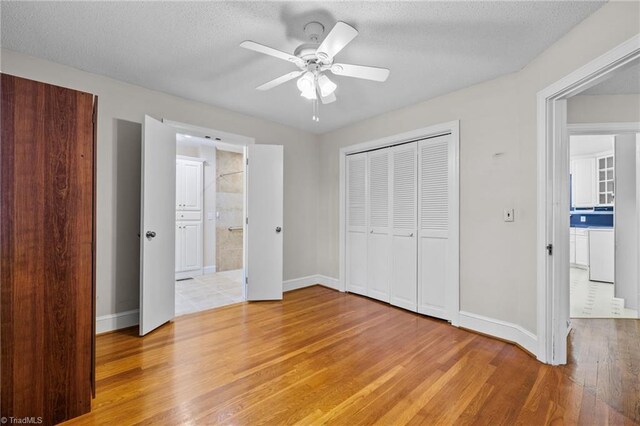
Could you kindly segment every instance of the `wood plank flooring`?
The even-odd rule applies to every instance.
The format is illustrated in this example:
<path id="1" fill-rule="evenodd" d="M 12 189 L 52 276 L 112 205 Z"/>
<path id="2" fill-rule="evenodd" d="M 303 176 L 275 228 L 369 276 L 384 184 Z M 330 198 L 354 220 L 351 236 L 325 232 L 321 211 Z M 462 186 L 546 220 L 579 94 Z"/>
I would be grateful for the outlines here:
<path id="1" fill-rule="evenodd" d="M 364 298 L 316 286 L 286 293 L 284 302 L 243 303 L 184 317 L 140 339 L 133 330 L 102 335 L 97 338 L 97 393 L 92 412 L 67 424 L 269 424 L 399 425 L 404 424 L 636 424 L 640 422 L 640 391 L 638 381 L 640 365 L 640 328 L 637 320 L 575 320 L 570 365 L 561 368 L 543 365 L 516 346 L 449 326 L 446 322 L 431 319 Z"/>

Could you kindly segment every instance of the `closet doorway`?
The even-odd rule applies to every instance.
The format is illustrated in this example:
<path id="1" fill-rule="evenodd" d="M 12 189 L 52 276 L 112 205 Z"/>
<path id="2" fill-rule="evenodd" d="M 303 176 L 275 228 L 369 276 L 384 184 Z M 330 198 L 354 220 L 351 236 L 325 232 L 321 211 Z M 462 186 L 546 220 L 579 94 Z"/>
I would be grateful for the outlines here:
<path id="1" fill-rule="evenodd" d="M 176 314 L 176 280 L 189 279 L 194 280 L 208 272 L 219 272 L 217 286 L 192 291 L 199 302 L 196 306 L 187 305 L 180 313 L 193 312 L 210 308 L 237 301 L 281 300 L 283 292 L 283 244 L 284 154 L 282 145 L 255 144 L 252 138 L 145 116 L 142 135 L 141 175 L 140 290 L 139 334 L 143 336 L 175 318 Z M 217 271 L 207 262 L 216 256 L 204 257 L 206 243 L 213 244 L 218 240 L 205 234 L 207 229 L 216 230 L 216 211 L 220 219 L 226 220 L 221 232 L 236 233 L 242 228 L 242 267 L 241 292 L 237 290 L 238 270 Z M 222 189 L 235 187 L 222 179 L 231 177 L 242 180 L 243 192 L 232 196 L 243 199 L 242 216 L 237 224 L 237 215 L 229 214 L 224 218 L 222 210 L 209 204 L 216 198 L 205 198 L 205 187 L 219 183 Z M 199 148 L 177 154 L 178 135 L 185 140 L 200 138 L 205 147 L 214 149 L 208 155 L 218 150 L 228 152 L 223 160 L 230 170 L 223 172 L 217 167 L 207 172 L 207 159 Z M 233 298 L 220 292 L 222 286 L 236 287 Z M 241 171 L 232 153 L 237 154 L 242 151 Z M 233 268 L 239 264 L 226 259 L 223 268 Z M 217 300 L 204 303 L 208 292 Z M 241 251 L 238 247 L 230 246 L 229 251 Z M 218 160 L 210 156 L 210 165 Z"/>
<path id="2" fill-rule="evenodd" d="M 243 258 L 244 178 L 245 174 L 243 146 L 223 142 L 220 137 L 208 138 L 182 133 L 176 133 L 176 197 L 175 316 L 182 315 L 240 302 L 245 300 L 243 280 Z"/>

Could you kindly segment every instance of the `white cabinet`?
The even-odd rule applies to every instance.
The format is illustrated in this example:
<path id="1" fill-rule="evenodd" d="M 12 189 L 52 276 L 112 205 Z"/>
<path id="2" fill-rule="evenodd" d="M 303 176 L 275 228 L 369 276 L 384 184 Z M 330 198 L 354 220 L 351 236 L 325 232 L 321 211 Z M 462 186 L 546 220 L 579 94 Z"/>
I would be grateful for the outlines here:
<path id="1" fill-rule="evenodd" d="M 611 228 L 607 229 L 589 229 L 589 236 L 590 245 L 589 256 L 590 280 L 594 281 L 609 282 L 614 283 L 614 245 L 615 243 L 614 230 Z"/>
<path id="2" fill-rule="evenodd" d="M 175 264 L 176 279 L 182 279 L 202 274 L 203 262 L 203 225 L 202 221 L 203 195 L 203 162 L 199 159 L 191 159 L 182 157 L 176 160 L 176 236 L 175 241 L 176 245 Z"/>
<path id="3" fill-rule="evenodd" d="M 571 228 L 573 233 L 575 234 L 575 259 L 573 263 L 579 266 L 585 267 L 589 267 L 589 233 L 587 228 Z"/>
<path id="4" fill-rule="evenodd" d="M 572 207 L 592 207 L 597 204 L 596 185 L 596 158 L 580 158 L 571 160 L 571 169 L 572 179 L 571 183 L 572 191 Z"/>
<path id="5" fill-rule="evenodd" d="M 188 210 L 197 211 L 202 210 L 203 176 L 203 161 L 180 159 L 176 159 L 176 210 Z"/>
<path id="6" fill-rule="evenodd" d="M 189 221 L 187 222 L 176 222 L 176 272 L 180 272 L 197 271 L 202 269 L 202 221 Z"/>

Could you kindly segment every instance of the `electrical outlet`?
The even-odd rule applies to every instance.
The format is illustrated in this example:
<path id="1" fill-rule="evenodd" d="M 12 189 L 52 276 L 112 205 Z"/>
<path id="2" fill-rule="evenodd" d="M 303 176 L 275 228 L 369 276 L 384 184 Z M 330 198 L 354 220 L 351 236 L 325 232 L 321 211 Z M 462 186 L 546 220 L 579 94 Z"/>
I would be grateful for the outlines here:
<path id="1" fill-rule="evenodd" d="M 504 209 L 504 213 L 503 211 L 504 217 L 504 221 L 507 222 L 513 222 L 514 220 L 514 209 L 510 208 L 511 209 Z"/>
<path id="2" fill-rule="evenodd" d="M 581 223 L 585 223 L 586 221 L 586 216 L 580 216 L 580 221 Z"/>

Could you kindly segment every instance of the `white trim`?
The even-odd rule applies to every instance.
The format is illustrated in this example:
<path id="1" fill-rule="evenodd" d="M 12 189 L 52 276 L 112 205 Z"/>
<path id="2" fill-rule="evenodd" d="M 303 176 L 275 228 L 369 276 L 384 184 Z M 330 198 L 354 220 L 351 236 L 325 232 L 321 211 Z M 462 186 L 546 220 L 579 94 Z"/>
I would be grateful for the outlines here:
<path id="1" fill-rule="evenodd" d="M 139 310 L 136 309 L 113 314 L 96 317 L 96 334 L 99 334 L 120 329 L 131 327 L 139 324 Z"/>
<path id="2" fill-rule="evenodd" d="M 203 138 L 209 136 L 213 142 L 217 140 L 212 138 L 220 138 L 221 142 L 233 145 L 239 145 L 243 146 L 255 143 L 255 138 L 237 134 L 230 133 L 210 128 L 207 128 L 171 120 L 163 119 L 162 122 L 174 128 L 180 133 Z"/>
<path id="3" fill-rule="evenodd" d="M 340 282 L 338 278 L 329 277 L 324 275 L 316 275 L 317 279 L 317 283 L 325 287 L 340 291 Z"/>
<path id="4" fill-rule="evenodd" d="M 189 161 L 199 162 L 203 163 L 206 162 L 206 159 L 198 157 L 195 157 L 183 155 L 176 155 L 176 159 L 184 160 Z"/>
<path id="5" fill-rule="evenodd" d="M 299 278 L 287 280 L 283 282 L 283 291 L 285 292 L 302 288 L 309 287 L 320 283 L 318 283 L 317 275 L 311 275 Z"/>
<path id="6" fill-rule="evenodd" d="M 567 142 L 562 136 L 567 127 L 566 121 L 562 123 L 557 120 L 563 114 L 556 114 L 558 102 L 577 94 L 599 83 L 640 56 L 640 33 L 539 92 L 537 96 L 538 191 L 537 210 L 538 221 L 537 226 L 537 324 L 538 346 L 537 356 L 540 361 L 552 364 L 561 364 L 566 362 L 566 335 L 559 331 L 565 327 L 561 324 L 556 324 L 569 309 L 562 297 L 563 288 L 560 282 L 555 285 L 556 275 L 563 269 L 562 260 L 563 256 L 549 256 L 546 251 L 546 244 L 553 243 L 556 254 L 567 251 L 568 242 L 557 238 L 559 226 L 554 227 L 566 212 L 559 211 L 564 199 L 570 196 L 562 185 L 562 173 L 568 175 L 568 164 L 564 164 L 565 152 L 568 152 Z M 579 129 L 583 130 L 587 125 L 580 125 Z"/>
<path id="7" fill-rule="evenodd" d="M 338 286 L 339 282 L 338 279 L 325 276 L 320 274 L 316 274 L 295 279 L 287 280 L 283 282 L 283 291 L 285 292 L 298 289 L 312 286 L 317 285 L 321 285 L 333 289 L 338 290 Z"/>
<path id="8" fill-rule="evenodd" d="M 346 291 L 346 258 L 346 193 L 345 188 L 346 166 L 346 155 L 378 148 L 386 147 L 416 140 L 450 134 L 453 139 L 455 154 L 452 160 L 454 164 L 450 164 L 453 174 L 454 193 L 451 197 L 456 201 L 450 206 L 452 215 L 456 218 L 450 229 L 450 239 L 454 243 L 451 251 L 455 252 L 448 269 L 452 282 L 456 283 L 448 296 L 451 322 L 454 326 L 458 326 L 459 298 L 459 290 L 460 286 L 459 277 L 459 224 L 460 220 L 459 212 L 459 119 L 370 141 L 360 143 L 341 148 L 339 152 L 339 166 L 340 172 L 339 193 L 339 282 L 337 287 L 338 291 Z"/>
<path id="9" fill-rule="evenodd" d="M 613 134 L 636 133 L 640 132 L 640 122 L 617 122 L 613 123 L 582 123 L 568 124 L 567 128 L 570 135 L 609 135 Z"/>
<path id="10" fill-rule="evenodd" d="M 211 274 L 216 273 L 216 265 L 211 265 L 209 266 L 204 266 L 203 269 L 203 274 Z"/>
<path id="11" fill-rule="evenodd" d="M 460 327 L 475 331 L 509 341 L 517 344 L 531 353 L 535 355 L 538 348 L 538 344 L 536 335 L 516 324 L 511 323 L 463 311 L 459 312 Z"/>

